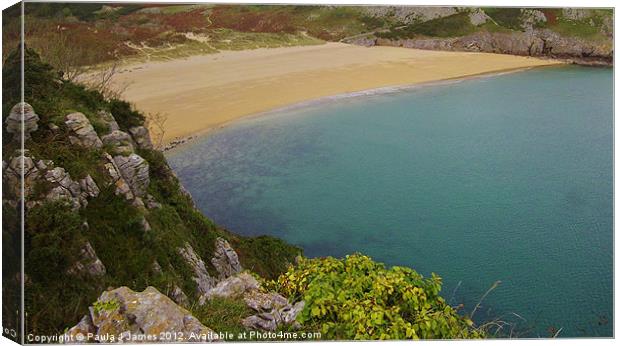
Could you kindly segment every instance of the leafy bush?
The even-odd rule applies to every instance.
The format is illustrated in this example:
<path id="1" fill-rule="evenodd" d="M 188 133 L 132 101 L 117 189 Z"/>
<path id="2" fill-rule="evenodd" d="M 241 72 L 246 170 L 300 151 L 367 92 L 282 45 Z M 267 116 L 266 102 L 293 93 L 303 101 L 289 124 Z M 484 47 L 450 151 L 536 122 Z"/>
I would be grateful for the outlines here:
<path id="1" fill-rule="evenodd" d="M 130 128 L 134 126 L 139 126 L 143 125 L 145 120 L 144 115 L 137 111 L 133 109 L 129 103 L 122 100 L 114 99 L 109 102 L 109 107 L 110 111 L 113 115 L 122 131 L 126 131 Z"/>
<path id="2" fill-rule="evenodd" d="M 375 262 L 367 256 L 355 254 L 342 259 L 331 258 L 301 259 L 297 266 L 291 268 L 272 283 L 273 287 L 285 295 L 297 300 L 304 299 L 306 306 L 298 318 L 300 323 L 322 329 L 323 337 L 341 339 L 427 339 L 478 338 L 483 337 L 482 333 L 475 329 L 471 320 L 458 314 L 439 294 L 441 287 L 441 279 L 434 274 L 429 278 L 424 278 L 412 269 L 398 266 L 387 269 L 383 264 Z"/>

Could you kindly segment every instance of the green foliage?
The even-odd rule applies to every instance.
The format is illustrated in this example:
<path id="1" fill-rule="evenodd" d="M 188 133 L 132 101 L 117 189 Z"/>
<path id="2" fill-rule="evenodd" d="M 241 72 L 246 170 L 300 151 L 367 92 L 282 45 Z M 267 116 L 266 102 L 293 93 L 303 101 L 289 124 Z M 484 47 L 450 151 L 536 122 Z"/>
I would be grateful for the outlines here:
<path id="1" fill-rule="evenodd" d="M 25 306 L 28 318 L 27 322 L 28 332 L 37 334 L 52 333 L 59 333 L 67 326 L 75 323 L 78 317 L 76 311 L 84 311 L 88 305 L 104 287 L 88 276 L 77 277 L 66 272 L 79 258 L 81 249 L 85 242 L 85 238 L 82 234 L 82 218 L 65 203 L 61 202 L 52 202 L 32 209 L 26 214 L 25 235 L 25 262 L 26 274 L 28 278 L 25 289 Z"/>
<path id="2" fill-rule="evenodd" d="M 135 126 L 139 126 L 143 125 L 145 120 L 144 115 L 137 111 L 133 109 L 129 103 L 122 100 L 114 99 L 109 102 L 109 110 L 114 116 L 121 130 L 126 131 L 130 128 Z"/>
<path id="3" fill-rule="evenodd" d="M 286 271 L 288 267 L 295 261 L 295 258 L 302 255 L 302 249 L 288 244 L 280 239 L 269 236 L 261 236 L 250 238 L 232 236 L 230 240 L 231 244 L 238 254 L 241 261 L 246 268 L 254 272 L 267 279 L 274 279 Z"/>
<path id="4" fill-rule="evenodd" d="M 196 305 L 190 308 L 191 313 L 205 325 L 214 330 L 220 332 L 228 332 L 236 335 L 246 330 L 242 323 L 243 319 L 253 314 L 253 312 L 242 299 L 221 298 L 217 297 L 205 301 L 204 305 L 200 306 Z"/>
<path id="5" fill-rule="evenodd" d="M 108 312 L 116 310 L 120 308 L 120 302 L 116 299 L 110 299 L 112 300 L 104 301 L 95 301 L 92 306 L 93 306 L 94 311 L 96 314 L 100 314 L 102 312 Z"/>
<path id="6" fill-rule="evenodd" d="M 418 36 L 445 37 L 452 37 L 463 36 L 474 32 L 477 28 L 470 22 L 468 13 L 462 12 L 450 16 L 438 18 L 423 22 L 418 22 L 402 27 L 395 28 L 388 32 L 378 32 L 375 34 L 379 37 L 388 38 L 410 38 Z"/>
<path id="7" fill-rule="evenodd" d="M 521 8 L 483 8 L 486 14 L 494 20 L 498 25 L 514 30 L 522 30 L 521 25 Z"/>
<path id="8" fill-rule="evenodd" d="M 439 294 L 441 287 L 441 279 L 433 274 L 431 278 L 424 278 L 412 269 L 403 267 L 394 267 L 387 269 L 383 264 L 375 262 L 366 256 L 355 254 L 342 260 L 331 258 L 301 259 L 298 264 L 279 277 L 272 285 L 283 294 L 297 300 L 304 299 L 306 306 L 297 320 L 306 326 L 315 326 L 322 331 L 323 337 L 339 339 L 427 339 L 478 338 L 484 336 L 475 329 L 471 320 L 458 314 Z"/>

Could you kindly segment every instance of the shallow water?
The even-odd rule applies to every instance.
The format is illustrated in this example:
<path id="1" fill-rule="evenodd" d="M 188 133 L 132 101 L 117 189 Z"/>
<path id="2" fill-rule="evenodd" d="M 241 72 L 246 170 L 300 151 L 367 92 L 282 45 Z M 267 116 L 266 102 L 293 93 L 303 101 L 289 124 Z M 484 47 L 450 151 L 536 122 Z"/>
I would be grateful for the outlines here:
<path id="1" fill-rule="evenodd" d="M 202 210 L 209 218 L 233 231 L 245 235 L 271 234 L 303 248 L 307 256 L 340 256 L 359 251 L 387 264 L 411 266 L 426 276 L 434 271 L 444 278 L 443 295 L 455 305 L 463 302 L 467 312 L 497 279 L 503 283 L 489 295 L 475 315 L 478 322 L 498 317 L 516 324 L 519 336 L 545 336 L 561 327 L 560 336 L 612 336 L 613 317 L 612 267 L 613 255 L 613 141 L 612 70 L 580 67 L 553 67 L 408 90 L 395 93 L 331 100 L 302 108 L 286 110 L 241 121 L 168 155 L 169 161 Z"/>

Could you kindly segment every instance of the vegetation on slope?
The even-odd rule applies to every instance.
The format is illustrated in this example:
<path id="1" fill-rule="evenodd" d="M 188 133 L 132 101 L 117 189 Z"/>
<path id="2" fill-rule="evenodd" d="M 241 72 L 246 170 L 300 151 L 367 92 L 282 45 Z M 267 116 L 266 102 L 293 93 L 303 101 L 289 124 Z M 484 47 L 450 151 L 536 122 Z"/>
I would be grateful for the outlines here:
<path id="1" fill-rule="evenodd" d="M 197 299 L 191 270 L 176 250 L 188 241 L 205 263 L 209 271 L 215 272 L 209 260 L 213 255 L 215 238 L 220 237 L 229 239 L 241 249 L 246 249 L 240 257 L 241 264 L 267 277 L 277 277 L 301 251 L 277 239 L 266 237 L 255 239 L 233 235 L 215 225 L 194 208 L 191 198 L 182 192 L 178 181 L 168 166 L 161 152 L 142 149 L 137 153 L 148 161 L 150 180 L 148 191 L 162 206 L 147 213 L 114 193 L 113 186 L 105 188 L 101 157 L 103 149 L 89 149 L 74 145 L 69 140 L 69 132 L 62 121 L 65 115 L 77 111 L 82 112 L 96 124 L 98 110 L 112 111 L 122 130 L 143 123 L 145 117 L 124 101 L 104 98 L 101 94 L 60 78 L 58 73 L 42 61 L 32 49 L 27 48 L 25 58 L 26 100 L 40 115 L 39 128 L 25 144 L 28 154 L 39 159 L 52 159 L 57 166 L 64 167 L 74 180 L 90 174 L 101 190 L 97 197 L 90 199 L 87 206 L 76 211 L 64 202 L 47 202 L 27 210 L 25 227 L 26 303 L 28 333 L 43 334 L 62 333 L 66 327 L 75 324 L 86 309 L 102 291 L 109 287 L 128 286 L 136 290 L 142 290 L 148 286 L 154 286 L 166 294 L 177 284 L 192 299 Z M 13 105 L 19 102 L 19 85 L 20 57 L 17 49 L 7 58 L 3 68 L 3 124 Z M 69 273 L 70 267 L 79 259 L 80 249 L 86 239 L 90 242 L 107 269 L 105 276 L 97 277 Z M 16 297 L 18 265 L 4 271 L 3 291 L 5 298 Z M 3 127 L 3 159 L 7 160 L 14 155 L 19 145 Z M 5 244 L 9 245 L 19 241 L 19 227 L 7 227 L 2 229 Z M 14 207 L 4 202 L 5 225 L 14 224 L 19 225 L 18 214 Z M 50 188 L 44 184 L 38 184 L 26 201 L 43 200 Z M 144 217 L 152 227 L 146 233 L 142 222 Z M 152 270 L 155 260 L 161 267 L 161 272 Z M 52 131 L 49 124 L 56 124 L 61 130 Z M 13 316 L 13 311 L 4 311 L 5 316 Z M 97 131 L 104 132 L 103 127 L 94 126 Z M 255 243 L 261 249 L 254 249 Z"/>
<path id="2" fill-rule="evenodd" d="M 441 288 L 441 278 L 433 274 L 431 278 L 424 278 L 411 268 L 397 267 L 386 268 L 383 264 L 372 261 L 369 257 L 358 254 L 354 254 L 342 259 L 327 258 L 301 259 L 295 267 L 291 267 L 273 283 L 274 288 L 283 294 L 298 300 L 304 300 L 306 305 L 298 321 L 306 326 L 313 326 L 322 332 L 324 339 L 428 339 L 479 338 L 484 336 L 483 332 L 473 327 L 473 323 L 469 318 L 461 316 L 439 295 Z"/>

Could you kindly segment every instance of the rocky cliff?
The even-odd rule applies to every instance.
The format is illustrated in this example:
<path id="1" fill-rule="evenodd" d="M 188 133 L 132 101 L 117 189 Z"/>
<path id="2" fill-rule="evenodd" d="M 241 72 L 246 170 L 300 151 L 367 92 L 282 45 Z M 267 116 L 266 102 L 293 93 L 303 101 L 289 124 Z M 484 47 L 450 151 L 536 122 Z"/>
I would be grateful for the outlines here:
<path id="1" fill-rule="evenodd" d="M 7 328 L 17 328 L 15 312 L 19 299 L 20 282 L 18 249 L 21 235 L 20 214 L 23 202 L 24 219 L 25 297 L 27 334 L 42 335 L 62 334 L 66 328 L 75 325 L 65 335 L 66 342 L 85 341 L 75 339 L 91 333 L 95 341 L 105 341 L 106 337 L 139 339 L 172 333 L 196 334 L 197 342 L 217 339 L 211 328 L 192 316 L 191 308 L 213 304 L 236 294 L 241 301 L 245 291 L 266 292 L 246 270 L 265 278 L 276 278 L 302 252 L 297 248 L 271 237 L 243 238 L 217 226 L 201 214 L 168 165 L 162 153 L 153 148 L 143 115 L 124 101 L 105 98 L 99 93 L 63 79 L 32 50 L 26 49 L 25 62 L 26 102 L 21 102 L 19 92 L 20 56 L 17 50 L 8 57 L 3 67 L 3 232 L 4 244 L 3 293 L 6 301 L 3 312 Z M 269 329 L 291 321 L 272 319 Z M 253 323 L 250 327 L 263 328 L 264 324 Z"/>
<path id="2" fill-rule="evenodd" d="M 395 18 L 397 23 L 388 28 L 381 29 L 366 35 L 359 35 L 343 40 L 349 43 L 367 46 L 379 45 L 434 50 L 483 52 L 564 59 L 570 62 L 586 65 L 613 65 L 613 17 L 611 13 L 585 9 L 502 9 L 464 8 L 431 8 L 403 7 L 389 8 L 368 8 L 370 15 L 381 18 Z"/>

